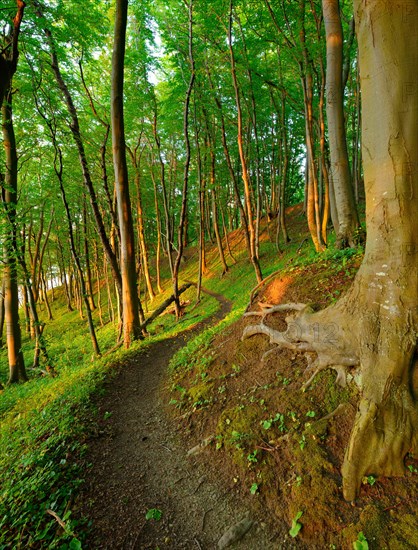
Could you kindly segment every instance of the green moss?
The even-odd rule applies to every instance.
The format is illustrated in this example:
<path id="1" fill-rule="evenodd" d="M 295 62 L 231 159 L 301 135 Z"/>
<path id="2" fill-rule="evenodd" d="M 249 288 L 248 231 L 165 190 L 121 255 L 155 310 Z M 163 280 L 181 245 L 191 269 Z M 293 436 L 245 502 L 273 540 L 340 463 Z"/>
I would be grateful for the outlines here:
<path id="1" fill-rule="evenodd" d="M 304 511 L 304 528 L 303 535 L 307 538 L 314 536 L 318 543 L 318 547 L 322 547 L 320 543 L 323 536 L 328 540 L 329 534 L 339 528 L 336 517 L 335 510 L 340 504 L 341 499 L 338 485 L 339 479 L 332 464 L 328 460 L 325 452 L 318 443 L 316 436 L 307 430 L 303 433 L 305 437 L 303 449 L 300 444 L 300 435 L 296 434 L 289 443 L 290 450 L 293 456 L 293 472 L 295 476 L 299 476 L 300 482 L 292 484 L 288 490 L 287 498 L 289 499 L 288 520 L 294 517 L 299 510 Z"/>
<path id="2" fill-rule="evenodd" d="M 400 550 L 417 548 L 418 544 L 418 520 L 416 515 L 402 513 L 394 511 L 391 515 L 391 519 L 393 523 L 392 527 L 394 532 L 391 533 L 388 548 L 396 548 Z"/>
<path id="3" fill-rule="evenodd" d="M 412 550 L 417 548 L 418 538 L 418 525 L 416 516 L 398 509 L 382 510 L 379 505 L 369 504 L 362 511 L 358 522 L 347 527 L 342 533 L 342 542 L 348 545 L 356 540 L 358 532 L 362 531 L 367 539 L 371 550 L 382 550 L 396 548 L 396 550 Z"/>
<path id="4" fill-rule="evenodd" d="M 214 383 L 209 381 L 205 381 L 201 383 L 192 387 L 187 391 L 185 395 L 190 404 L 194 407 L 199 407 L 203 406 L 207 404 L 211 401 L 212 397 Z"/>
<path id="5" fill-rule="evenodd" d="M 255 429 L 259 420 L 259 410 L 254 406 L 249 405 L 247 406 L 237 406 L 223 411 L 218 422 L 216 434 L 218 441 L 222 443 L 224 447 L 228 451 L 232 452 L 234 462 L 242 466 L 247 466 L 246 452 L 252 447 L 252 443 L 256 438 Z"/>

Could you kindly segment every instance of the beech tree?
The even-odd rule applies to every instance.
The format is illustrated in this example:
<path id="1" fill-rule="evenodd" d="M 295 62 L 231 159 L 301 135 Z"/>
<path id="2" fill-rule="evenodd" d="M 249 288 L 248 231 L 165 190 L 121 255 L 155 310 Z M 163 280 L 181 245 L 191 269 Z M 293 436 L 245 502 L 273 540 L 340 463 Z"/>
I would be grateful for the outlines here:
<path id="1" fill-rule="evenodd" d="M 18 196 L 18 162 L 12 112 L 12 78 L 16 71 L 19 53 L 18 42 L 21 24 L 26 4 L 21 0 L 17 0 L 17 11 L 13 21 L 13 25 L 8 24 L 9 30 L 3 38 L 0 56 L 0 106 L 2 121 L 3 140 L 5 155 L 5 174 L 0 174 L 0 183 L 3 205 L 7 220 L 7 233 L 4 244 L 4 266 L 3 273 L 4 295 L 4 309 L 9 367 L 9 383 L 27 380 L 23 353 L 21 347 L 21 333 L 19 317 L 17 254 L 18 253 L 17 234 L 18 230 L 16 221 Z"/>
<path id="2" fill-rule="evenodd" d="M 354 193 L 350 170 L 346 137 L 343 100 L 343 37 L 338 0 L 322 0 L 324 18 L 326 33 L 327 57 L 327 69 L 326 86 L 327 90 L 326 105 L 331 162 L 332 182 L 335 196 L 335 200 L 338 219 L 337 246 L 342 248 L 347 245 L 354 246 L 360 226 L 354 199 Z"/>
<path id="3" fill-rule="evenodd" d="M 132 342 L 140 337 L 139 305 L 136 278 L 135 249 L 135 241 L 129 187 L 129 183 L 126 156 L 123 107 L 123 82 L 126 30 L 128 6 L 128 0 L 117 0 L 116 7 L 112 64 L 111 91 L 111 120 L 113 155 L 118 214 L 121 241 L 120 247 L 122 288 L 123 330 L 125 347 L 129 347 Z"/>
<path id="4" fill-rule="evenodd" d="M 334 368 L 338 373 L 338 379 L 344 381 L 346 370 L 359 369 L 361 398 L 342 468 L 344 497 L 351 501 L 358 495 L 363 477 L 367 475 L 401 475 L 405 471 L 404 460 L 406 452 L 418 452 L 418 413 L 413 378 L 417 363 L 417 332 L 418 277 L 417 268 L 418 236 L 416 230 L 418 210 L 418 174 L 416 170 L 418 159 L 417 95 L 418 53 L 416 46 L 418 5 L 404 0 L 396 4 L 386 3 L 383 12 L 381 2 L 374 0 L 355 0 L 354 4 L 358 39 L 363 116 L 362 124 L 364 171 L 366 198 L 366 219 L 368 235 L 364 259 L 349 291 L 334 305 L 315 313 L 305 304 L 278 305 L 275 310 L 292 310 L 297 312 L 286 332 L 281 333 L 262 324 L 246 327 L 244 338 L 259 333 L 267 334 L 272 342 L 284 347 L 317 353 L 317 358 L 310 368 L 317 372 L 325 368 Z"/>

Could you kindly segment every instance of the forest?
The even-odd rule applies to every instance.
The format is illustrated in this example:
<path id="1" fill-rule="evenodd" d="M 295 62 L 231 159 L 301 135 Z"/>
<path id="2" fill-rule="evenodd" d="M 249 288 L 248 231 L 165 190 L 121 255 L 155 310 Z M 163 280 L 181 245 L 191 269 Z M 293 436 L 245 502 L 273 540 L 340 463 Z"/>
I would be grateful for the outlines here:
<path id="1" fill-rule="evenodd" d="M 418 3 L 410 0 L 210 0 L 96 0 L 3 0 L 0 6 L 0 98 L 2 137 L 0 156 L 0 276 L 0 548 L 213 548 L 272 549 L 281 548 L 418 549 L 418 260 L 418 24 Z"/>

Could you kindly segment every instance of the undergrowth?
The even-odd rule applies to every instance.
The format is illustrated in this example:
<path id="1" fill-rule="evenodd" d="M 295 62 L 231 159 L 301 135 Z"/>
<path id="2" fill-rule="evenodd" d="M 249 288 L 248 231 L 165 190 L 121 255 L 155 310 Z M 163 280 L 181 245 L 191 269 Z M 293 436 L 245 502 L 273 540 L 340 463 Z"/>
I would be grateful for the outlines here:
<path id="1" fill-rule="evenodd" d="M 103 358 L 94 358 L 86 325 L 77 312 L 67 312 L 60 290 L 54 290 L 55 300 L 52 304 L 55 320 L 47 323 L 45 337 L 50 357 L 57 372 L 57 377 L 43 376 L 28 367 L 29 383 L 6 386 L 0 393 L 0 550 L 12 548 L 45 548 L 76 549 L 81 547 L 86 524 L 72 518 L 72 508 L 75 496 L 85 474 L 80 468 L 90 424 L 95 412 L 93 396 L 101 391 L 104 382 L 117 371 L 117 367 L 145 346 L 188 329 L 215 312 L 219 305 L 215 299 L 207 296 L 192 312 L 175 323 L 171 314 L 160 317 L 150 328 L 150 337 L 141 342 L 137 342 L 128 350 L 120 349 Z M 103 352 L 115 345 L 117 325 L 108 321 L 102 328 L 98 327 L 97 335 Z M 22 342 L 26 363 L 30 365 L 34 344 L 27 338 Z M 0 353 L 0 381 L 5 383 L 7 379 L 5 350 Z M 193 293 L 190 289 L 183 299 L 193 301 Z M 156 305 L 167 297 L 167 293 L 156 299 Z"/>

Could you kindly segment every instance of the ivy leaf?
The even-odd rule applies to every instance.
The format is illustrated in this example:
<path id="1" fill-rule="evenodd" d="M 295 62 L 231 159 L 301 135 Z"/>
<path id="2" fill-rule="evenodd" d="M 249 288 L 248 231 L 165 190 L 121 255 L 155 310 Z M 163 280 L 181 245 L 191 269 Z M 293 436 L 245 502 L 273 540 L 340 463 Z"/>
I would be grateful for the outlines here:
<path id="1" fill-rule="evenodd" d="M 250 489 L 250 493 L 253 495 L 257 493 L 259 485 L 257 483 L 253 483 Z"/>

